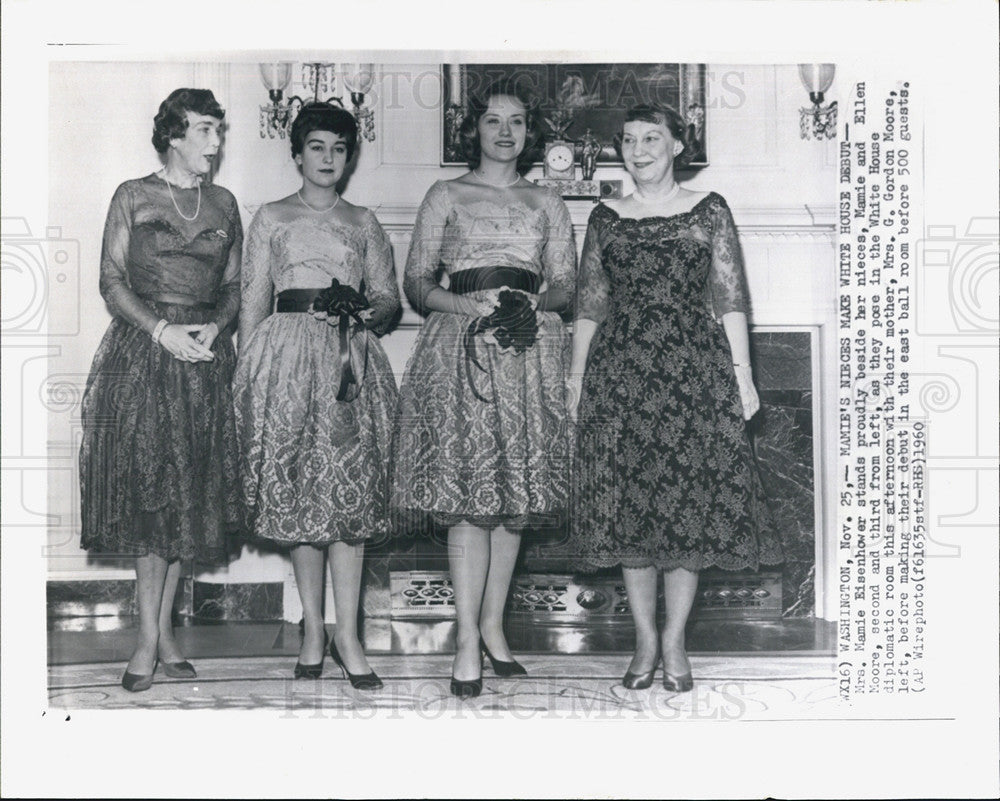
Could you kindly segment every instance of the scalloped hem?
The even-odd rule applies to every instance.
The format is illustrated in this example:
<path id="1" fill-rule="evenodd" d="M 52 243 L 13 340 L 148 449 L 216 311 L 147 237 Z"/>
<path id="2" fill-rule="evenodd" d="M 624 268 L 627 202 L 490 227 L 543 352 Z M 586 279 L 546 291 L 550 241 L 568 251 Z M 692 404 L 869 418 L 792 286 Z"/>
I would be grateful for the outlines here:
<path id="1" fill-rule="evenodd" d="M 246 541 L 271 548 L 282 549 L 289 549 L 303 545 L 311 545 L 318 548 L 324 548 L 338 542 L 342 542 L 349 545 L 357 545 L 375 541 L 381 541 L 389 536 L 388 530 L 378 532 L 362 534 L 352 537 L 337 536 L 319 539 L 301 539 L 275 538 L 259 534 L 245 536 Z"/>
<path id="2" fill-rule="evenodd" d="M 491 515 L 475 515 L 411 509 L 403 509 L 398 512 L 399 516 L 413 527 L 419 528 L 419 522 L 429 520 L 441 527 L 450 528 L 463 523 L 485 529 L 493 529 L 501 526 L 511 531 L 522 533 L 526 530 L 542 530 L 558 528 L 564 525 L 566 520 L 565 512 L 528 513 L 515 516 Z"/>

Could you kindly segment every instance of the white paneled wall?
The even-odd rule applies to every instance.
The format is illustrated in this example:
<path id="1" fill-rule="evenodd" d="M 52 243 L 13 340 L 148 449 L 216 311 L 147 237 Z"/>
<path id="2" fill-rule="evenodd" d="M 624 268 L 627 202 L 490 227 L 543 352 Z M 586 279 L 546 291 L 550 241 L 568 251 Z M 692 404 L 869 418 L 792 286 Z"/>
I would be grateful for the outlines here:
<path id="1" fill-rule="evenodd" d="M 260 204 L 294 192 L 301 184 L 286 140 L 260 138 L 258 107 L 268 99 L 254 62 L 201 64 L 55 63 L 50 70 L 50 218 L 64 236 L 79 241 L 79 298 L 54 300 L 53 314 L 80 314 L 80 334 L 53 339 L 53 355 L 39 382 L 57 385 L 70 401 L 50 405 L 49 568 L 53 578 L 110 577 L 122 572 L 90 563 L 79 548 L 76 455 L 79 433 L 78 400 L 95 349 L 110 319 L 98 292 L 98 264 L 104 216 L 114 188 L 123 180 L 148 173 L 160 166 L 150 143 L 152 119 L 161 99 L 182 84 L 211 88 L 227 111 L 227 133 L 216 181 L 230 189 L 239 201 L 245 227 Z M 794 66 L 710 65 L 708 107 L 709 167 L 686 178 L 691 188 L 717 191 L 728 199 L 742 236 L 756 324 L 817 326 L 820 332 L 820 361 L 824 376 L 832 376 L 834 302 L 833 143 L 800 140 L 797 109 L 808 101 Z M 401 276 L 416 208 L 432 181 L 461 174 L 462 168 L 440 166 L 440 88 L 437 65 L 382 65 L 375 100 L 376 142 L 364 142 L 344 196 L 351 202 L 373 208 L 389 233 Z M 227 568 L 200 578 L 221 581 L 284 581 L 288 564 L 282 557 L 249 549 Z M 405 325 L 382 340 L 395 372 L 401 376 L 417 331 Z M 591 206 L 589 202 L 570 203 L 580 245 Z M 826 520 L 817 558 L 829 566 L 834 533 Z M 834 474 L 835 454 L 819 453 L 818 479 Z M 820 390 L 822 413 L 836 408 L 831 379 Z M 623 179 L 629 192 L 629 179 L 619 167 L 600 167 L 595 177 Z M 828 495 L 830 481 L 817 489 Z M 403 321 L 419 322 L 411 312 Z"/>

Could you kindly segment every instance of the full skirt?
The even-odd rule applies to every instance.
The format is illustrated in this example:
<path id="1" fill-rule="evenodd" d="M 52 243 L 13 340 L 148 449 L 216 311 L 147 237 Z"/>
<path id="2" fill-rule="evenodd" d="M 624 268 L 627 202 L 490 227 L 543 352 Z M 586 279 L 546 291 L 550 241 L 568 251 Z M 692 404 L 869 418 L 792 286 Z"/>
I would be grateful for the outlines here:
<path id="1" fill-rule="evenodd" d="M 374 333 L 356 328 L 352 336 L 354 375 L 363 377 L 359 393 L 353 401 L 336 400 L 340 379 L 339 329 L 306 313 L 277 313 L 265 319 L 243 347 L 234 382 L 243 499 L 247 528 L 251 536 L 286 545 L 309 543 L 319 546 L 338 541 L 357 542 L 389 533 L 388 489 L 391 422 L 398 398 L 390 365 Z M 368 351 L 366 368 L 363 357 L 366 341 Z"/>
<path id="2" fill-rule="evenodd" d="M 565 386 L 569 339 L 559 315 L 549 312 L 539 313 L 538 341 L 524 352 L 504 351 L 476 336 L 476 354 L 482 368 L 467 364 L 463 338 L 470 316 L 433 312 L 425 322 L 404 376 L 393 444 L 393 506 L 402 517 L 401 523 L 412 527 L 426 522 L 426 518 L 448 527 L 463 522 L 486 528 L 504 525 L 513 530 L 556 526 L 565 513 L 568 497 L 570 456 Z"/>
<path id="3" fill-rule="evenodd" d="M 236 439 L 231 390 L 235 354 L 229 332 L 222 332 L 213 343 L 214 361 L 193 363 L 178 360 L 141 330 L 118 318 L 113 320 L 95 356 L 82 403 L 83 434 L 80 455 L 82 547 L 96 554 L 111 556 L 145 556 L 153 553 L 169 560 L 191 558 L 215 563 L 225 558 L 226 535 L 239 529 L 240 514 Z M 155 312 L 172 324 L 205 323 L 211 312 L 187 306 L 155 303 Z"/>

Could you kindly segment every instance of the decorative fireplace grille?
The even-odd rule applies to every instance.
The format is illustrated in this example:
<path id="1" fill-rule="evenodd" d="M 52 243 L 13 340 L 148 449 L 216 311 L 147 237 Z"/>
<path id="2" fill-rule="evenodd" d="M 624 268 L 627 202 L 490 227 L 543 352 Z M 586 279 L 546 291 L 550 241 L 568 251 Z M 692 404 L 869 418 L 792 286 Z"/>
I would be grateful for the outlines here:
<path id="1" fill-rule="evenodd" d="M 509 609 L 509 615 L 546 622 L 611 622 L 622 618 L 631 619 L 625 587 L 619 578 L 589 579 L 570 575 L 528 574 L 514 577 Z M 726 574 L 704 571 L 701 577 L 693 615 L 699 619 L 776 619 L 781 617 L 781 577 L 779 573 Z M 391 617 L 397 619 L 448 619 L 454 616 L 453 591 L 447 573 L 443 571 L 393 571 L 390 575 L 391 599 Z"/>

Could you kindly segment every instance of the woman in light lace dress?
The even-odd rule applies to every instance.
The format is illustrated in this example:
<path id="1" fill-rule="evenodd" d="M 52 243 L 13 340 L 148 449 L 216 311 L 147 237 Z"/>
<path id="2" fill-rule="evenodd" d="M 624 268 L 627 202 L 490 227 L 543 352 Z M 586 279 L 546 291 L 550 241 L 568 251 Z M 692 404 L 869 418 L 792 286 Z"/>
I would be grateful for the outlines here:
<path id="1" fill-rule="evenodd" d="M 376 689 L 382 684 L 367 662 L 357 633 L 358 609 L 365 539 L 388 534 L 388 463 L 392 417 L 398 397 L 391 369 L 378 338 L 390 325 L 400 305 L 389 243 L 373 212 L 342 200 L 336 189 L 357 147 L 357 124 L 351 114 L 327 103 L 304 106 L 291 128 L 292 154 L 302 173 L 303 185 L 297 193 L 260 207 L 249 228 L 239 327 L 240 355 L 234 382 L 242 484 L 247 526 L 251 536 L 289 547 L 303 610 L 303 637 L 295 678 L 320 678 L 327 640 L 322 609 L 324 552 L 330 557 L 337 622 L 329 652 L 357 689 Z M 319 312 L 334 278 L 341 294 L 363 293 L 370 306 L 354 315 Z"/>
<path id="2" fill-rule="evenodd" d="M 540 139 L 535 109 L 514 89 L 494 86 L 471 105 L 460 134 L 472 170 L 456 179 L 433 184 L 418 213 L 403 284 L 411 304 L 428 315 L 404 376 L 394 447 L 393 505 L 413 521 L 425 514 L 448 529 L 449 562 L 457 615 L 457 651 L 450 690 L 461 697 L 478 696 L 482 687 L 482 656 L 485 651 L 498 675 L 507 676 L 525 672 L 511 654 L 503 630 L 503 614 L 523 529 L 554 524 L 565 509 L 568 487 L 568 427 L 564 380 L 568 342 L 560 313 L 572 303 L 576 253 L 568 211 L 559 197 L 521 177 Z M 516 318 L 497 329 L 489 324 L 508 311 Z M 442 272 L 449 277 L 447 290 L 438 283 Z"/>

